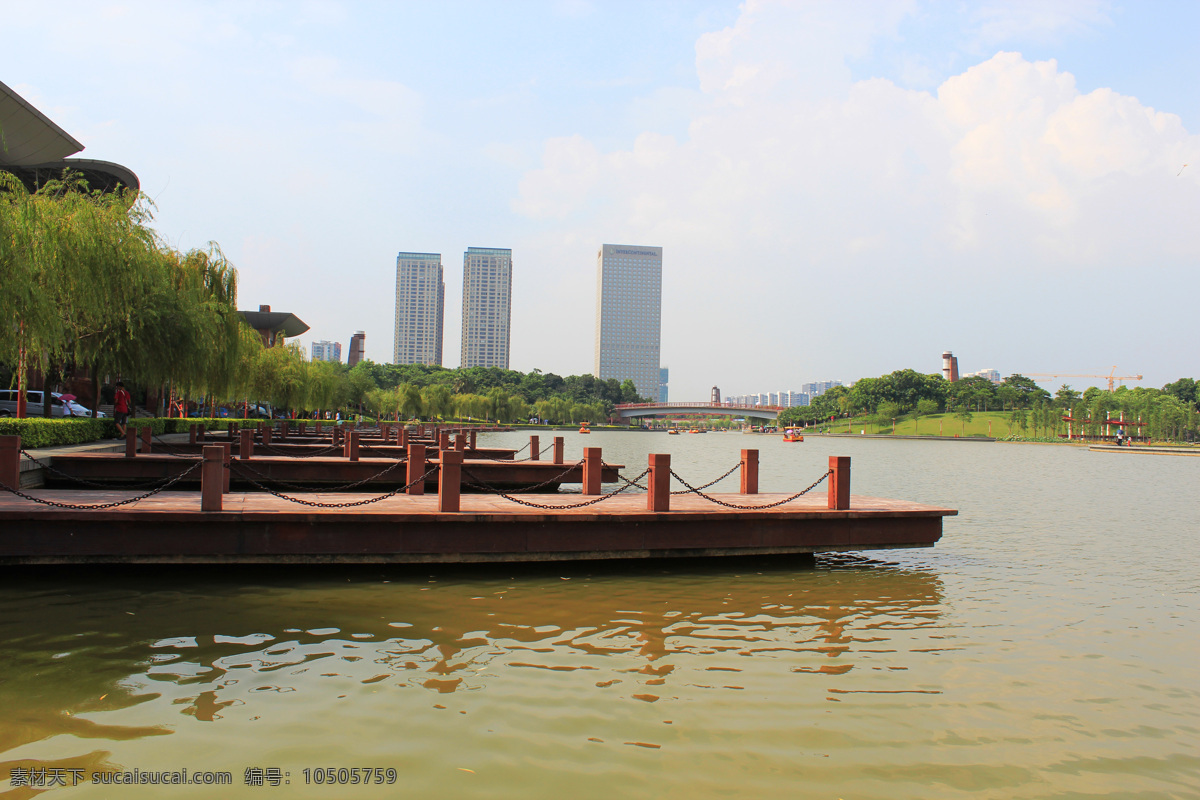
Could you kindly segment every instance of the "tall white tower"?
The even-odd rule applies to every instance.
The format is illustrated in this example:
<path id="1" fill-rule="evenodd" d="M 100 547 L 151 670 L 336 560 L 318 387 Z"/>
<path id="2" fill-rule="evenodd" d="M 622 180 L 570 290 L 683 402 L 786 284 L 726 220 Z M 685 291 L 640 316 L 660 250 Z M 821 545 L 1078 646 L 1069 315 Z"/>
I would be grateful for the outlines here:
<path id="1" fill-rule="evenodd" d="M 593 375 L 601 379 L 632 380 L 640 396 L 653 399 L 659 395 L 662 268 L 662 247 L 603 244 L 597 254 L 597 310 Z"/>

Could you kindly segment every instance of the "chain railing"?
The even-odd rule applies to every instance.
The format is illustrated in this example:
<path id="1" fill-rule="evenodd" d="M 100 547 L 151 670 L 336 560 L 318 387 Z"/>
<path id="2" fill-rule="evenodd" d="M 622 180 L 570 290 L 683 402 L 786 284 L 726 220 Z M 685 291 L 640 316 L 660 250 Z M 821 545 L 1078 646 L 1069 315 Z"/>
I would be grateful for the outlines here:
<path id="1" fill-rule="evenodd" d="M 567 467 L 566 470 L 556 476 L 523 489 L 527 492 L 534 492 L 549 485 L 561 483 L 564 478 L 576 469 L 582 468 L 584 461 L 579 461 Z M 469 472 L 464 463 L 462 470 L 464 475 L 478 483 L 463 485 L 495 494 L 501 494 L 500 490 L 496 489 Z"/>
<path id="2" fill-rule="evenodd" d="M 274 490 L 248 477 L 243 476 L 248 482 L 265 492 L 286 501 L 311 507 L 326 508 L 345 508 L 361 506 L 376 503 L 406 491 L 413 486 L 423 482 L 428 478 L 436 473 L 439 467 L 435 465 L 424 474 L 405 485 L 381 495 L 356 501 L 351 501 L 343 503 L 324 503 L 296 498 Z"/>
<path id="3" fill-rule="evenodd" d="M 475 456 L 475 460 L 483 460 L 507 463 L 518 463 L 533 460 L 532 452 L 529 457 L 521 459 L 515 458 L 518 454 L 529 448 L 532 443 L 528 442 L 527 444 L 514 451 L 511 457 L 507 458 L 503 458 L 487 456 Z"/>
<path id="4" fill-rule="evenodd" d="M 232 460 L 230 466 L 235 471 L 242 470 L 250 472 L 275 485 L 299 491 L 313 488 L 312 486 L 270 477 L 253 467 L 249 461 L 243 460 Z M 408 463 L 407 458 L 396 461 L 379 472 L 358 481 L 346 484 L 324 487 L 319 487 L 319 491 L 344 491 L 358 487 L 377 479 Z M 245 477 L 244 471 L 240 477 Z"/>
<path id="5" fill-rule="evenodd" d="M 672 476 L 687 488 L 686 493 L 693 493 L 716 504 L 736 510 L 763 510 L 778 507 L 794 500 L 806 494 L 827 479 L 833 472 L 832 468 L 818 478 L 815 482 L 803 490 L 776 502 L 760 505 L 743 505 L 726 502 L 706 494 L 698 488 L 691 486 L 673 470 L 670 471 Z"/>
<path id="6" fill-rule="evenodd" d="M 484 483 L 480 482 L 476 484 L 467 484 L 475 488 L 479 488 L 515 503 L 529 507 L 547 510 L 569 510 L 594 505 L 624 492 L 629 486 L 622 486 L 610 492 L 582 502 L 567 504 L 548 504 L 538 503 L 520 498 L 489 486 Z M 464 467 L 462 473 L 474 481 L 480 481 L 478 477 L 473 475 Z M 650 471 L 648 467 L 642 474 L 633 479 L 632 484 L 649 474 Z M 583 465 L 582 461 L 574 465 L 571 469 Z M 560 479 L 572 470 L 560 474 Z M 543 486 L 552 481 L 548 481 L 538 485 Z"/>
<path id="7" fill-rule="evenodd" d="M 47 506 L 71 510 L 102 510 L 130 504 L 149 498 L 169 488 L 200 467 L 202 462 L 197 460 L 191 467 L 170 479 L 167 483 L 143 495 L 118 501 L 98 504 L 72 504 L 38 498 L 0 482 L 0 488 L 24 499 Z"/>
<path id="8" fill-rule="evenodd" d="M 171 477 L 131 484 L 114 484 L 110 482 L 98 482 L 72 475 L 61 470 L 48 463 L 42 463 L 23 448 L 19 451 L 23 456 L 40 468 L 67 480 L 86 486 L 103 489 L 118 488 L 133 490 L 137 490 L 154 487 L 172 480 Z M 199 456 L 187 460 L 200 462 Z"/>
<path id="9" fill-rule="evenodd" d="M 254 448 L 260 448 L 273 455 L 291 458 L 313 458 L 322 456 L 338 450 L 344 450 L 343 445 L 331 445 L 330 447 L 311 453 L 299 453 L 282 451 L 269 444 L 258 442 L 254 444 Z"/>

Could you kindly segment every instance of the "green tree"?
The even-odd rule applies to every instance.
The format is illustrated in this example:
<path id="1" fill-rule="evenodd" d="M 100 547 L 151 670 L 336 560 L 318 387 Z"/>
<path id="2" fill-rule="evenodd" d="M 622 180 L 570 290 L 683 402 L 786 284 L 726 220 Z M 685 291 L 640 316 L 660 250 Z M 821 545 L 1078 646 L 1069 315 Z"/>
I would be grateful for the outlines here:
<path id="1" fill-rule="evenodd" d="M 962 435 L 965 436 L 965 425 L 973 420 L 973 415 L 969 406 L 965 402 L 956 407 L 955 414 L 954 416 L 962 422 Z"/>
<path id="2" fill-rule="evenodd" d="M 921 417 L 932 415 L 938 411 L 938 404 L 934 399 L 924 398 L 917 402 L 912 414 L 914 421 L 914 430 L 919 433 L 919 430 L 915 430 L 919 427 L 919 421 Z"/>

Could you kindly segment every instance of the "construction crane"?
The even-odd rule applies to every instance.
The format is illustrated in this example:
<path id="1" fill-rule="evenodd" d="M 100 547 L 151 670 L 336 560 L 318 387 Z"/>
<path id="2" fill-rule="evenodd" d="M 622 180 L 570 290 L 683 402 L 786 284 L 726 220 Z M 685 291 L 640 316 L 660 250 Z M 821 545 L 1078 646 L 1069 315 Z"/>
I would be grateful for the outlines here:
<path id="1" fill-rule="evenodd" d="M 1114 382 L 1120 380 L 1122 383 L 1127 380 L 1138 381 L 1143 379 L 1143 375 L 1125 375 L 1119 376 L 1115 375 L 1117 367 L 1113 366 L 1109 375 L 1081 374 L 1055 373 L 1028 373 L 1025 377 L 1039 378 L 1037 377 L 1052 378 L 1070 377 L 1077 378 L 1103 378 L 1107 380 L 1107 387 L 1109 392 L 1114 391 Z"/>

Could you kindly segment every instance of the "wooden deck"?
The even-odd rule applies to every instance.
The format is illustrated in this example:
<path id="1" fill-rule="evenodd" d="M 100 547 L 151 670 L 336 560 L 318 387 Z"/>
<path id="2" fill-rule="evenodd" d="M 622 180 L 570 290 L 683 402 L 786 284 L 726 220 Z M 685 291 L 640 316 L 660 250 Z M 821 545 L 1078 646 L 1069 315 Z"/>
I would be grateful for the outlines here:
<path id="1" fill-rule="evenodd" d="M 397 495 L 366 505 L 337 508 L 309 507 L 261 492 L 224 494 L 222 512 L 202 512 L 200 493 L 170 491 L 112 509 L 66 509 L 50 507 L 7 493 L 0 493 L 0 564 L 193 563 L 337 563 L 502 562 L 800 553 L 868 550 L 933 546 L 941 537 L 943 517 L 957 514 L 955 510 L 896 500 L 852 496 L 849 510 L 829 510 L 822 490 L 771 509 L 731 509 L 690 494 L 672 497 L 670 512 L 648 512 L 646 494 L 622 494 L 582 508 L 564 508 L 590 499 L 578 494 L 520 494 L 519 500 L 560 508 L 532 508 L 495 495 L 463 495 L 459 513 L 439 513 L 437 495 Z M 86 491 L 38 489 L 28 495 L 65 504 L 96 505 L 137 496 L 133 491 Z M 292 495 L 316 503 L 342 504 L 379 497 L 375 494 L 315 493 Z M 719 494 L 721 501 L 740 506 L 765 506 L 788 496 L 767 494 Z"/>

